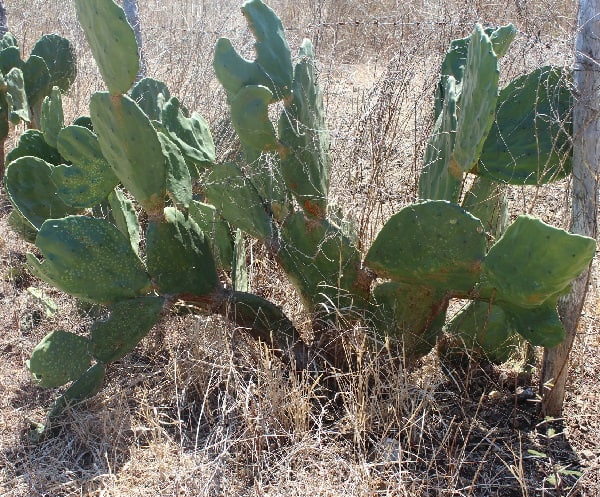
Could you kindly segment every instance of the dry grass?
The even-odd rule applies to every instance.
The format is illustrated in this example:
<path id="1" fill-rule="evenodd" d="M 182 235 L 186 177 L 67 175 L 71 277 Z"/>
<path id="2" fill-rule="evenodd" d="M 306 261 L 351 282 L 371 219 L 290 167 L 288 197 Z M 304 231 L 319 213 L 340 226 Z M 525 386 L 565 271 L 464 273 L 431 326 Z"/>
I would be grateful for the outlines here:
<path id="1" fill-rule="evenodd" d="M 194 496 L 198 495 L 321 496 L 511 496 L 600 495 L 600 439 L 598 290 L 595 280 L 575 348 L 564 422 L 552 424 L 538 418 L 535 402 L 524 400 L 523 391 L 537 380 L 509 369 L 473 367 L 463 374 L 445 375 L 433 356 L 408 373 L 395 360 L 374 359 L 362 342 L 365 330 L 346 330 L 359 356 L 355 373 L 328 372 L 340 387 L 335 396 L 313 377 L 290 378 L 268 351 L 252 345 L 242 333 L 215 317 L 196 317 L 184 310 L 163 320 L 133 353 L 110 369 L 105 388 L 97 397 L 65 413 L 59 435 L 35 446 L 25 438 L 30 420 L 41 421 L 54 393 L 34 387 L 23 364 L 44 334 L 58 328 L 84 332 L 90 321 L 69 298 L 35 281 L 25 270 L 24 253 L 32 248 L 12 235 L 6 223 L 9 208 L 4 192 L 0 196 L 0 496 Z M 278 0 L 270 3 L 281 15 L 293 48 L 305 36 L 316 42 L 332 140 L 334 201 L 359 228 L 362 243 L 367 245 L 383 221 L 416 196 L 416 181 L 425 139 L 430 128 L 433 89 L 442 55 L 450 40 L 467 34 L 475 21 L 493 24 L 514 22 L 520 31 L 512 50 L 502 63 L 505 79 L 548 62 L 570 63 L 575 17 L 572 2 L 554 0 L 497 2 L 441 0 L 339 2 L 335 0 L 289 2 Z M 226 106 L 211 69 L 212 46 L 218 36 L 227 36 L 249 54 L 253 45 L 235 1 L 150 0 L 140 4 L 149 74 L 165 81 L 190 109 L 198 110 L 217 128 L 221 125 Z M 68 120 L 87 112 L 88 97 L 101 83 L 70 4 L 61 0 L 7 1 L 11 26 L 27 53 L 41 33 L 58 32 L 75 42 L 79 56 L 79 79 L 66 101 Z M 281 279 L 259 246 L 252 246 L 251 284 L 256 291 L 283 306 L 301 328 L 304 317 L 296 294 Z M 555 190 L 522 188 L 512 190 L 514 211 L 532 211 L 563 227 L 568 217 L 568 185 Z M 48 318 L 39 302 L 25 290 L 30 286 L 41 287 L 58 303 L 60 312 Z M 561 467 L 582 471 L 582 478 L 559 472 Z"/>

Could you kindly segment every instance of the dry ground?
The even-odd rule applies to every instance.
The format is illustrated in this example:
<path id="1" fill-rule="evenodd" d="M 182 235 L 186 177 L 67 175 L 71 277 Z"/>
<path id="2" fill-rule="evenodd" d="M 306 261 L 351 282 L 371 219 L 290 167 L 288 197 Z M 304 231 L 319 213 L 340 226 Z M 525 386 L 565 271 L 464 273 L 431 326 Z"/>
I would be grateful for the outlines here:
<path id="1" fill-rule="evenodd" d="M 463 373 L 444 374 L 435 357 L 429 357 L 410 373 L 363 355 L 354 374 L 336 373 L 340 391 L 334 398 L 311 378 L 289 379 L 268 352 L 251 347 L 240 332 L 215 318 L 194 316 L 184 311 L 164 319 L 134 353 L 111 367 L 103 392 L 66 413 L 57 436 L 36 445 L 27 440 L 30 421 L 41 421 L 55 393 L 36 388 L 24 367 L 32 348 L 51 330 L 87 331 L 93 310 L 79 309 L 74 301 L 30 277 L 23 255 L 34 248 L 12 235 L 6 222 L 10 207 L 6 195 L 0 190 L 0 496 L 194 496 L 198 495 L 333 496 L 511 496 L 600 495 L 599 297 L 597 279 L 593 281 L 575 347 L 564 420 L 542 420 L 537 413 L 535 368 L 531 375 L 518 374 L 518 364 L 496 368 L 473 366 Z M 340 2 L 335 0 L 289 2 L 281 0 L 270 3 L 282 16 L 293 48 L 304 35 L 316 41 L 333 144 L 334 174 L 331 196 L 357 226 L 365 245 L 388 216 L 415 198 L 415 185 L 425 136 L 430 128 L 433 87 L 439 62 L 450 39 L 466 35 L 475 21 L 498 24 L 514 22 L 520 31 L 512 51 L 502 62 L 504 79 L 549 62 L 570 64 L 574 27 L 573 2 L 481 1 Z M 204 114 L 217 130 L 222 126 L 224 102 L 211 70 L 211 48 L 218 36 L 227 36 L 249 52 L 252 42 L 234 1 L 149 0 L 141 5 L 149 74 L 166 82 L 188 107 Z M 102 86 L 69 4 L 61 0 L 7 0 L 11 29 L 23 43 L 25 54 L 41 33 L 57 32 L 75 41 L 79 56 L 79 81 L 66 99 L 68 120 L 85 112 L 89 93 Z M 532 212 L 563 228 L 568 224 L 568 184 L 546 189 L 513 189 L 513 212 Z M 278 281 L 275 266 L 261 256 L 261 248 L 253 245 L 252 284 L 255 290 L 283 306 L 300 326 L 303 318 L 296 294 Z M 40 288 L 59 306 L 54 315 L 29 289 Z M 222 140 L 219 152 L 225 156 L 229 142 Z"/>

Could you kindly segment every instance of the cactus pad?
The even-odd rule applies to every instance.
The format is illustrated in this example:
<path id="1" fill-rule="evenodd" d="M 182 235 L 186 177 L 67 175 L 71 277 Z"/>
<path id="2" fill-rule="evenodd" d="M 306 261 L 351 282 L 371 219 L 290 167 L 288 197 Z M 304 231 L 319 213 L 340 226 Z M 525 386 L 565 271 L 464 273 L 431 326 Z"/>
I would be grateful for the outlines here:
<path id="1" fill-rule="evenodd" d="M 342 233 L 340 229 L 326 221 L 314 218 L 308 218 L 301 212 L 296 212 L 287 218 L 281 230 L 281 248 L 278 254 L 278 259 L 290 279 L 312 311 L 319 310 L 317 305 L 334 306 L 339 310 L 350 305 L 354 296 L 366 299 L 366 294 L 359 285 L 358 271 L 360 267 L 360 255 L 358 251 Z"/>
<path id="2" fill-rule="evenodd" d="M 272 234 L 272 222 L 265 209 L 263 201 L 254 187 L 243 174 L 239 168 L 232 164 L 223 164 L 215 167 L 207 177 L 205 190 L 206 196 L 228 222 L 244 231 L 261 240 L 271 239 Z"/>
<path id="3" fill-rule="evenodd" d="M 116 227 L 130 240 L 133 251 L 137 254 L 139 253 L 139 245 L 141 240 L 140 229 L 136 211 L 132 202 L 123 195 L 119 188 L 115 188 L 108 196 L 108 201 L 111 209 L 110 212 L 112 220 Z"/>
<path id="4" fill-rule="evenodd" d="M 178 146 L 185 159 L 194 166 L 190 171 L 193 177 L 198 177 L 198 170 L 201 171 L 210 166 L 216 161 L 216 154 L 215 147 L 208 124 L 204 118 L 197 113 L 193 113 L 191 117 L 187 117 L 185 111 L 181 106 L 179 100 L 173 97 L 165 103 L 161 116 L 163 124 L 169 134 L 169 138 L 175 142 Z"/>
<path id="5" fill-rule="evenodd" d="M 435 346 L 436 340 L 442 328 L 446 316 L 447 300 L 433 289 L 393 282 L 388 282 L 377 285 L 373 291 L 373 302 L 371 308 L 375 326 L 378 333 L 383 339 L 387 336 L 402 342 L 404 358 L 415 360 L 425 355 Z"/>
<path id="6" fill-rule="evenodd" d="M 6 157 L 6 163 L 8 164 L 19 158 L 29 156 L 35 157 L 41 159 L 50 164 L 54 165 L 58 165 L 64 162 L 63 159 L 55 148 L 48 145 L 44 138 L 43 134 L 40 130 L 29 129 L 20 136 L 17 146 L 10 151 Z"/>
<path id="7" fill-rule="evenodd" d="M 237 53 L 228 40 L 223 38 L 217 41 L 214 58 L 214 66 L 217 77 L 230 96 L 234 95 L 243 87 L 249 85 L 260 85 L 268 87 L 272 92 L 277 101 L 290 95 L 293 72 L 290 50 L 286 39 L 284 30 L 280 19 L 271 9 L 260 0 L 247 0 L 242 7 L 242 12 L 256 40 L 255 47 L 257 58 L 253 61 L 249 61 L 243 58 Z"/>
<path id="8" fill-rule="evenodd" d="M 167 171 L 166 180 L 166 189 L 167 193 L 175 205 L 187 209 L 192 199 L 192 183 L 189 169 L 177 145 L 165 134 L 159 132 L 157 133 L 162 149 L 163 155 L 166 160 L 166 167 Z"/>
<path id="9" fill-rule="evenodd" d="M 442 292 L 451 292 L 468 293 L 478 281 L 485 253 L 486 239 L 483 227 L 480 221 L 455 204 L 443 201 L 429 201 L 408 206 L 390 218 L 381 230 L 367 254 L 365 264 L 375 271 L 380 277 L 411 285 L 424 285 Z"/>
<path id="10" fill-rule="evenodd" d="M 500 240 L 492 246 L 483 263 L 484 287 L 494 288 L 497 302 L 506 302 L 523 307 L 536 307 L 568 290 L 570 284 L 590 263 L 595 253 L 596 245 L 595 240 L 583 236 L 570 234 L 563 230 L 552 227 L 531 216 L 519 216 L 515 222 L 509 226 Z"/>
<path id="11" fill-rule="evenodd" d="M 129 353 L 150 330 L 159 319 L 165 300 L 161 297 L 147 296 L 115 303 L 110 308 L 110 317 L 105 320 L 95 322 L 92 326 L 90 331 L 91 337 L 90 352 L 96 359 L 105 363 L 117 361 Z"/>
<path id="12" fill-rule="evenodd" d="M 207 295 L 216 289 L 219 283 L 211 250 L 207 239 L 193 219 L 187 218 L 175 208 L 166 207 L 163 221 L 150 221 L 146 235 L 147 259 L 148 271 L 151 275 L 154 283 L 161 294 L 180 294 Z"/>
<path id="13" fill-rule="evenodd" d="M 65 203 L 74 207 L 87 208 L 105 200 L 119 182 L 116 176 L 102 154 L 96 135 L 85 127 L 71 125 L 62 129 L 58 135 L 57 146 L 60 153 L 65 159 L 71 162 L 72 166 L 62 165 L 58 166 L 52 170 L 52 180 L 57 186 L 58 193 Z"/>
<path id="14" fill-rule="evenodd" d="M 27 366 L 39 385 L 43 387 L 57 387 L 63 385 L 72 380 L 79 378 L 90 367 L 91 357 L 88 351 L 89 339 L 61 330 L 56 330 L 47 335 L 34 349 L 28 362 Z"/>
<path id="15" fill-rule="evenodd" d="M 128 23 L 123 9 L 112 0 L 75 0 L 75 5 L 78 18 L 107 88 L 112 95 L 124 94 L 129 90 L 133 83 L 139 70 L 139 57 L 137 43 L 133 29 Z"/>
<path id="16" fill-rule="evenodd" d="M 557 311 L 556 304 L 556 298 L 553 298 L 541 305 L 533 308 L 525 308 L 504 303 L 500 304 L 506 313 L 515 330 L 523 337 L 534 345 L 551 348 L 561 343 L 565 337 L 565 331 Z"/>
<path id="17" fill-rule="evenodd" d="M 150 280 L 140 260 L 131 248 L 130 241 L 113 225 L 106 220 L 82 216 L 71 216 L 66 218 L 49 220 L 44 223 L 39 231 L 36 243 L 45 259 L 42 263 L 31 252 L 26 255 L 34 275 L 71 295 L 87 301 L 106 304 L 143 295 L 149 292 L 151 288 Z"/>
<path id="18" fill-rule="evenodd" d="M 282 171 L 286 184 L 304 210 L 306 214 L 322 218 L 326 215 L 330 175 L 329 138 L 325 123 L 322 93 L 317 85 L 314 61 L 314 53 L 311 42 L 305 39 L 301 48 L 300 59 L 295 68 L 292 101 L 281 115 L 279 122 L 280 138 L 286 148 L 282 153 Z"/>
<path id="19" fill-rule="evenodd" d="M 159 138 L 148 118 L 135 102 L 126 96 L 115 97 L 103 92 L 94 94 L 91 99 L 90 108 L 93 125 L 103 154 L 124 186 L 129 190 L 149 215 L 162 215 L 166 190 L 166 164 Z"/>
<path id="20" fill-rule="evenodd" d="M 56 34 L 49 34 L 41 37 L 37 42 L 32 50 L 31 55 L 40 57 L 44 60 L 50 76 L 50 83 L 49 87 L 57 86 L 62 92 L 66 92 L 70 88 L 76 77 L 77 71 L 75 50 L 70 41 Z"/>
<path id="21" fill-rule="evenodd" d="M 6 187 L 12 202 L 26 219 L 39 230 L 46 219 L 63 217 L 76 212 L 74 208 L 67 206 L 57 194 L 57 190 L 51 179 L 52 167 L 44 161 L 35 157 L 22 157 L 10 163 L 5 174 Z"/>
<path id="22" fill-rule="evenodd" d="M 233 258 L 233 239 L 229 225 L 219 216 L 214 206 L 196 201 L 194 201 L 190 204 L 189 213 L 190 217 L 196 222 L 211 244 L 214 259 L 218 267 L 227 270 L 231 269 Z"/>
<path id="23" fill-rule="evenodd" d="M 169 90 L 165 83 L 151 78 L 143 78 L 131 89 L 130 96 L 146 114 L 150 120 L 155 120 L 160 121 L 163 107 L 167 101 L 171 98 Z"/>
<path id="24" fill-rule="evenodd" d="M 571 173 L 571 124 L 572 98 L 569 76 L 559 69 L 548 66 L 536 70 L 513 81 L 500 93 L 496 115 L 496 120 L 492 127 L 481 154 L 477 174 L 501 182 L 519 185 L 538 185 L 562 178 Z"/>
<path id="25" fill-rule="evenodd" d="M 45 97 L 42 105 L 41 126 L 46 142 L 52 147 L 57 148 L 57 143 L 58 135 L 64 126 L 64 118 L 61 94 L 58 87 L 54 87 L 51 92 L 50 96 Z"/>

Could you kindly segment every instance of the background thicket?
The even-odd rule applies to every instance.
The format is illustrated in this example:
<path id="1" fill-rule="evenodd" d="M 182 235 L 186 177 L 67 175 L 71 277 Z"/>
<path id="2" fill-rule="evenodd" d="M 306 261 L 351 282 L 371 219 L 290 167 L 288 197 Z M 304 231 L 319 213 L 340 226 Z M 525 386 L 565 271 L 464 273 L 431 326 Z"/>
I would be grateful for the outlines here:
<path id="1" fill-rule="evenodd" d="M 23 364 L 34 346 L 51 329 L 84 330 L 90 321 L 77 310 L 73 301 L 29 277 L 24 264 L 25 245 L 9 232 L 6 221 L 11 206 L 2 190 L 0 204 L 0 495 L 68 496 L 205 495 L 577 495 L 597 495 L 600 491 L 600 429 L 597 294 L 595 282 L 580 325 L 563 424 L 538 419 L 535 398 L 536 375 L 519 374 L 519 359 L 504 368 L 469 368 L 465 376 L 445 376 L 436 360 L 429 357 L 411 372 L 365 358 L 355 372 L 336 379 L 345 388 L 332 399 L 307 380 L 289 383 L 268 352 L 251 347 L 240 332 L 213 317 L 199 319 L 182 313 L 164 319 L 141 347 L 114 368 L 101 395 L 64 415 L 65 425 L 57 437 L 35 446 L 25 440 L 29 420 L 40 421 L 53 394 L 34 387 Z M 576 17 L 574 2 L 562 1 L 349 1 L 269 1 L 282 18 L 293 51 L 306 36 L 315 43 L 332 142 L 333 172 L 331 197 L 358 227 L 361 239 L 367 245 L 389 215 L 415 199 L 420 160 L 432 123 L 433 98 L 441 60 L 450 40 L 468 35 L 476 21 L 488 25 L 515 23 L 519 33 L 509 53 L 502 60 L 501 77 L 509 79 L 547 63 L 572 65 Z M 226 36 L 249 55 L 254 40 L 246 28 L 237 1 L 149 0 L 140 4 L 147 74 L 165 82 L 187 107 L 204 115 L 213 127 L 220 158 L 236 153 L 237 144 L 227 120 L 225 98 L 212 69 L 212 50 L 217 37 Z M 6 1 L 10 28 L 27 54 L 41 34 L 55 32 L 74 41 L 78 55 L 78 79 L 65 101 L 65 121 L 86 113 L 89 95 L 103 86 L 69 2 L 54 0 Z M 568 227 L 569 182 L 551 186 L 512 188 L 513 215 L 528 211 L 559 227 Z M 279 275 L 259 245 L 251 246 L 250 280 L 253 291 L 281 305 L 301 328 L 303 320 L 298 297 Z M 61 309 L 58 313 L 27 289 L 33 285 L 43 290 Z"/>

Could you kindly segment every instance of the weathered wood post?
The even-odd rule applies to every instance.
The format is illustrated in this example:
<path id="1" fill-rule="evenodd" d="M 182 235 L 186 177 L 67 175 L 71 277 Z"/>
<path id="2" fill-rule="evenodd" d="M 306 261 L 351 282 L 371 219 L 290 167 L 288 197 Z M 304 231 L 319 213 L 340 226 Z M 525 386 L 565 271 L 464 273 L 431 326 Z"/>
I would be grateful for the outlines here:
<path id="1" fill-rule="evenodd" d="M 573 176 L 571 232 L 596 238 L 597 234 L 598 184 L 600 165 L 600 0 L 580 0 L 579 7 L 574 74 L 575 98 L 573 114 Z M 567 336 L 563 343 L 552 349 L 544 349 L 541 380 L 542 412 L 545 416 L 560 417 L 562 412 L 568 368 L 569 355 L 572 348 L 585 298 L 590 277 L 590 267 L 573 284 L 571 292 L 559 302 L 559 311 Z"/>

